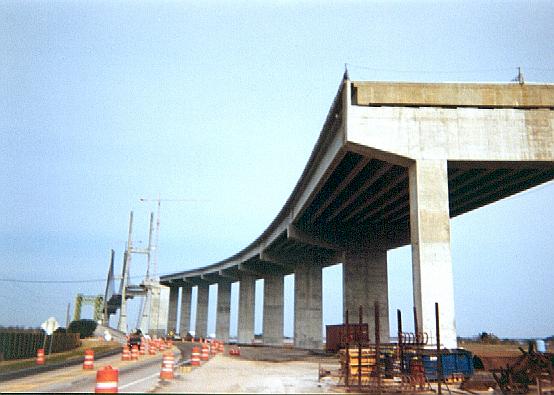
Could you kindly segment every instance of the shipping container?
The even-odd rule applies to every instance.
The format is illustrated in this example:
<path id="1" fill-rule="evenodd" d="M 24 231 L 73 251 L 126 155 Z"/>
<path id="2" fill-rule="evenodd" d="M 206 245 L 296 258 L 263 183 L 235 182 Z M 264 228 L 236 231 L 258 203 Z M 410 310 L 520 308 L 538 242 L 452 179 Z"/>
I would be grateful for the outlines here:
<path id="1" fill-rule="evenodd" d="M 454 374 L 463 374 L 465 378 L 472 376 L 474 372 L 473 359 L 472 353 L 466 350 L 459 349 L 457 350 L 443 350 L 441 354 L 443 378 L 451 377 Z M 437 357 L 434 350 L 428 350 L 424 349 L 421 352 L 425 373 L 428 380 L 433 381 L 437 380 Z M 409 370 L 411 360 L 416 356 L 411 353 L 404 356 L 405 363 Z"/>
<path id="2" fill-rule="evenodd" d="M 340 348 L 344 348 L 346 343 L 346 325 L 343 324 L 339 325 L 326 325 L 326 352 L 337 352 Z M 369 342 L 368 331 L 368 323 L 363 323 L 361 324 L 349 324 L 349 330 L 350 338 L 349 343 L 352 344 L 359 342 L 366 344 Z"/>

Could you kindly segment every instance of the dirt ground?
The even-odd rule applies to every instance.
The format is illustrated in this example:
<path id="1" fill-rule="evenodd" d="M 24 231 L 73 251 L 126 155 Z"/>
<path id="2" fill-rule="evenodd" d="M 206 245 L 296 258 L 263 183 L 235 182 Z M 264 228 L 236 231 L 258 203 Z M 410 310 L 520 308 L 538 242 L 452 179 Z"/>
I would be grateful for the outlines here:
<path id="1" fill-rule="evenodd" d="M 265 347 L 240 347 L 241 356 L 228 356 L 228 348 L 226 354 L 222 354 L 212 359 L 199 368 L 195 368 L 192 372 L 180 374 L 174 381 L 162 386 L 155 392 L 166 393 L 178 393 L 182 392 L 191 393 L 330 393 L 343 392 L 336 384 L 336 380 L 332 378 L 323 378 L 319 380 L 319 370 L 320 366 L 337 370 L 339 366 L 338 359 L 334 356 L 317 355 L 312 352 L 292 349 Z"/>

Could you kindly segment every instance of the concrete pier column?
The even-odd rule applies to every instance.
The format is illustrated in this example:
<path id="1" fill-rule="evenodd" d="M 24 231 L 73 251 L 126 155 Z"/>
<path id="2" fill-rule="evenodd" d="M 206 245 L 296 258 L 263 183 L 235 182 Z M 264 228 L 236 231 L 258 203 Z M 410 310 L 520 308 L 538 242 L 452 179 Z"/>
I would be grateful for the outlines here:
<path id="1" fill-rule="evenodd" d="M 179 333 L 182 337 L 186 336 L 190 329 L 191 308 L 191 304 L 192 288 L 189 286 L 182 286 L 181 297 L 181 315 L 180 322 Z"/>
<path id="2" fill-rule="evenodd" d="M 295 270 L 294 301 L 294 343 L 295 347 L 309 349 L 322 349 L 322 268 L 319 264 L 309 263 L 298 265 Z"/>
<path id="3" fill-rule="evenodd" d="M 238 343 L 251 343 L 254 338 L 254 321 L 255 315 L 254 311 L 255 305 L 255 281 L 256 279 L 253 275 L 243 272 L 240 277 L 239 292 L 238 321 Z"/>
<path id="4" fill-rule="evenodd" d="M 209 285 L 207 284 L 197 285 L 197 303 L 196 318 L 196 322 L 195 337 L 207 337 L 208 304 L 209 302 Z"/>
<path id="5" fill-rule="evenodd" d="M 283 345 L 284 307 L 284 276 L 279 274 L 276 275 L 268 275 L 264 277 L 264 294 L 263 317 L 263 340 L 264 344 L 277 345 Z"/>
<path id="6" fill-rule="evenodd" d="M 230 325 L 231 291 L 231 282 L 229 281 L 222 280 L 218 282 L 217 303 L 216 326 L 216 337 L 224 342 L 228 342 L 229 339 Z"/>
<path id="7" fill-rule="evenodd" d="M 168 334 L 171 331 L 176 334 L 177 310 L 178 300 L 178 296 L 179 286 L 169 286 L 169 299 L 168 312 L 167 331 Z"/>
<path id="8" fill-rule="evenodd" d="M 436 342 L 434 307 L 435 302 L 439 302 L 440 310 L 440 319 L 441 343 L 448 348 L 457 348 L 454 308 L 453 282 L 450 239 L 449 196 L 448 191 L 447 162 L 443 160 L 418 160 L 409 169 L 410 219 L 411 242 L 412 248 L 413 294 L 414 301 L 417 311 L 418 320 L 423 331 L 429 334 L 431 342 Z"/>
<path id="9" fill-rule="evenodd" d="M 347 252 L 343 264 L 343 315 L 348 308 L 350 323 L 359 323 L 359 306 L 362 305 L 363 309 L 362 321 L 368 324 L 369 333 L 369 337 L 372 342 L 375 341 L 375 315 L 374 302 L 377 301 L 379 305 L 380 320 L 380 342 L 389 342 L 388 290 L 387 271 L 387 252 L 383 250 L 371 250 L 373 251 L 355 252 Z"/>

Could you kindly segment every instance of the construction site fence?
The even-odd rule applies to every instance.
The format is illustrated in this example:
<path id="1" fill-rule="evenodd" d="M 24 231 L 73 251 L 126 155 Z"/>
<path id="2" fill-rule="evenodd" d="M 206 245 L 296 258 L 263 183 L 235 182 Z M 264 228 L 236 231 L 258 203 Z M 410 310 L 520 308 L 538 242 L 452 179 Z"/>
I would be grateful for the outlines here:
<path id="1" fill-rule="evenodd" d="M 49 337 L 44 331 L 14 330 L 0 330 L 0 360 L 9 360 L 31 358 L 36 356 L 38 348 L 44 348 L 46 353 L 55 353 L 72 350 L 80 346 L 79 333 L 55 333 Z"/>

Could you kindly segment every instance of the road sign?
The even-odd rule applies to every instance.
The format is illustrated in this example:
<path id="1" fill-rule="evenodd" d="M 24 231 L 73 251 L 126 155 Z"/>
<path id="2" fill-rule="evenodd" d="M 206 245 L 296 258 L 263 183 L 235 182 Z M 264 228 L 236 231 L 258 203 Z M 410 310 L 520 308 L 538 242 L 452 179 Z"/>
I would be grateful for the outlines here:
<path id="1" fill-rule="evenodd" d="M 41 328 L 45 331 L 47 335 L 52 335 L 55 330 L 59 328 L 59 324 L 55 318 L 54 317 L 50 317 L 45 322 L 41 324 Z"/>

